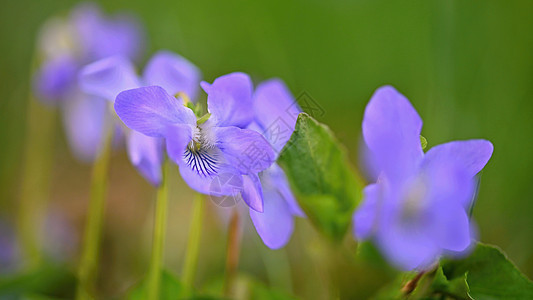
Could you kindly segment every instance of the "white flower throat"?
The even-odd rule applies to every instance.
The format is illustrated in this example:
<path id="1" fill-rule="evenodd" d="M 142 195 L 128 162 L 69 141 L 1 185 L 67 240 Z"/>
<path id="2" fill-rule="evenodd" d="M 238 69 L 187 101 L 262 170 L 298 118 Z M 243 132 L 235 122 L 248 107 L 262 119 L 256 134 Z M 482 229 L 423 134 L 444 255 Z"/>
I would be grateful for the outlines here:
<path id="1" fill-rule="evenodd" d="M 401 219 L 408 222 L 416 220 L 420 213 L 426 205 L 427 199 L 427 188 L 426 183 L 423 179 L 419 177 L 412 182 L 407 189 L 405 194 L 402 199 Z"/>
<path id="2" fill-rule="evenodd" d="M 218 174 L 220 161 L 220 151 L 216 146 L 216 139 L 211 121 L 198 125 L 193 130 L 192 139 L 189 143 L 184 153 L 183 158 L 187 165 L 200 176 L 205 177 L 211 177 Z"/>

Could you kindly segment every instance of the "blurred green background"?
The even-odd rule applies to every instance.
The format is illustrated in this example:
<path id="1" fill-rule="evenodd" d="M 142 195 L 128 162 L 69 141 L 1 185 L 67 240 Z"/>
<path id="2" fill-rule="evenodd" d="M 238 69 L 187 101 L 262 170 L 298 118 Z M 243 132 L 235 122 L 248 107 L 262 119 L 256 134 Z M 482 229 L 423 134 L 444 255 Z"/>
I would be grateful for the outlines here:
<path id="1" fill-rule="evenodd" d="M 481 241 L 500 246 L 524 273 L 533 278 L 533 151 L 533 1 L 468 1 L 434 0 L 398 1 L 367 0 L 183 1 L 114 0 L 101 3 L 106 12 L 129 10 L 137 14 L 147 28 L 149 40 L 147 57 L 160 48 L 173 50 L 186 57 L 200 67 L 207 81 L 232 71 L 250 72 L 256 82 L 271 77 L 279 77 L 285 80 L 296 96 L 305 90 L 326 112 L 318 121 L 328 124 L 347 148 L 353 164 L 358 162 L 358 144 L 364 106 L 376 88 L 390 83 L 410 99 L 424 120 L 423 134 L 431 146 L 456 139 L 485 138 L 493 142 L 496 151 L 483 173 L 481 188 L 474 216 L 479 228 Z M 0 16 L 0 217 L 14 224 L 23 158 L 30 66 L 37 32 L 42 22 L 55 13 L 67 11 L 76 2 L 60 0 L 1 0 Z M 118 294 L 139 278 L 145 270 L 149 248 L 153 191 L 130 166 L 124 153 L 116 153 L 112 167 L 110 195 L 106 223 L 104 249 L 106 281 L 101 284 L 110 295 Z M 53 164 L 51 197 L 52 207 L 66 217 L 66 223 L 76 231 L 82 228 L 87 197 L 90 167 L 73 161 L 58 125 L 59 139 Z M 241 268 L 260 277 L 268 275 L 268 259 L 285 258 L 291 268 L 296 294 L 304 296 L 310 293 L 298 275 L 310 268 L 313 260 L 298 252 L 316 235 L 305 220 L 299 220 L 295 235 L 285 251 L 272 252 L 263 247 L 252 229 L 242 254 Z M 170 267 L 179 271 L 188 227 L 191 192 L 175 174 L 166 258 Z M 216 232 L 224 232 L 222 223 L 210 220 L 202 241 L 199 282 L 211 281 L 214 273 L 222 274 L 225 239 Z M 355 283 L 366 275 L 362 273 L 352 278 Z M 258 249 L 265 254 L 262 260 L 257 258 Z M 209 212 L 216 217 L 216 208 L 213 204 Z M 285 285 L 283 278 L 276 285 Z"/>

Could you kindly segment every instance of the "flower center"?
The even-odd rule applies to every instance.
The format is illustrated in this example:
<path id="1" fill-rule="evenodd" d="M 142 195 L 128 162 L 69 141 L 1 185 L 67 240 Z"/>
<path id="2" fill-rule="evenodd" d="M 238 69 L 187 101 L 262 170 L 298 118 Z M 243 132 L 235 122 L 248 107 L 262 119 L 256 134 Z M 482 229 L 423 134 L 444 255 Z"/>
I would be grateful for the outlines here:
<path id="1" fill-rule="evenodd" d="M 219 157 L 220 157 L 218 148 L 214 146 L 213 138 L 211 133 L 212 133 L 209 126 L 201 126 L 204 124 L 197 126 L 194 132 L 192 141 L 188 144 L 183 156 L 184 160 L 190 168 L 198 174 L 204 177 L 210 177 L 215 175 L 218 173 L 219 165 Z"/>
<path id="2" fill-rule="evenodd" d="M 407 192 L 404 197 L 402 205 L 401 218 L 403 221 L 410 222 L 417 220 L 421 212 L 425 206 L 425 201 L 427 193 L 427 189 L 424 182 L 420 177 L 413 182 L 407 190 Z"/>
<path id="3" fill-rule="evenodd" d="M 79 38 L 77 33 L 74 28 L 73 24 L 67 20 L 59 18 L 55 18 L 44 24 L 39 41 L 41 50 L 46 57 L 58 57 L 65 56 L 74 57 L 78 56 L 81 51 Z"/>

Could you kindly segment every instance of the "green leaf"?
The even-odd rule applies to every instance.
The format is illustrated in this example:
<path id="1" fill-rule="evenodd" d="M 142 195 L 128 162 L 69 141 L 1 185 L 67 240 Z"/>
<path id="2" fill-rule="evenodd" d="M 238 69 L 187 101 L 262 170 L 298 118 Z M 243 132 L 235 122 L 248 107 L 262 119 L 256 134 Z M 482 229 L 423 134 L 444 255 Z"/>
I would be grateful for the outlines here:
<path id="1" fill-rule="evenodd" d="M 169 272 L 163 269 L 161 277 L 160 295 L 159 299 L 163 300 L 168 299 L 176 299 L 183 298 L 186 291 L 185 287 L 182 284 L 176 277 Z M 146 280 L 143 280 L 140 284 L 135 287 L 129 292 L 128 299 L 133 300 L 139 300 L 146 299 L 147 295 Z"/>
<path id="2" fill-rule="evenodd" d="M 170 272 L 166 270 L 162 270 L 161 279 L 160 293 L 158 299 L 163 300 L 185 299 L 192 300 L 212 300 L 223 299 L 204 295 L 200 295 L 195 291 L 188 287 L 184 286 L 182 282 Z M 147 298 L 147 294 L 146 279 L 142 281 L 128 292 L 127 299 L 132 300 L 143 300 Z"/>
<path id="3" fill-rule="evenodd" d="M 49 263 L 45 263 L 37 268 L 26 271 L 22 273 L 10 275 L 3 275 L 0 278 L 0 299 L 17 299 L 23 296 L 34 295 L 33 298 L 40 297 L 47 297 L 74 298 L 74 288 L 76 284 L 75 276 L 63 265 L 58 265 Z"/>
<path id="4" fill-rule="evenodd" d="M 402 291 L 402 287 L 409 281 L 414 278 L 415 274 L 414 272 L 406 272 L 408 273 L 403 273 L 399 275 L 392 281 L 379 290 L 377 294 L 372 297 L 372 299 L 377 300 L 405 299 L 404 293 Z"/>
<path id="5" fill-rule="evenodd" d="M 449 261 L 443 262 L 443 271 L 447 278 L 457 278 L 466 275 L 467 282 L 470 290 L 470 296 L 475 299 L 533 299 L 533 283 L 520 272 L 501 250 L 496 247 L 479 243 L 473 253 L 468 257 L 461 260 Z"/>
<path id="6" fill-rule="evenodd" d="M 282 291 L 270 288 L 269 288 L 260 282 L 255 280 L 249 282 L 250 286 L 250 295 L 249 299 L 264 300 L 292 300 L 297 299 L 289 295 Z"/>
<path id="7" fill-rule="evenodd" d="M 243 299 L 266 300 L 293 300 L 297 299 L 286 292 L 282 290 L 266 286 L 265 284 L 246 274 L 239 273 L 236 279 L 235 288 L 237 296 L 234 298 Z M 222 295 L 224 287 L 224 277 L 217 277 L 202 288 L 203 293 L 206 295 Z M 205 299 L 218 300 L 228 300 L 231 298 L 217 297 L 205 298 Z"/>
<path id="8" fill-rule="evenodd" d="M 282 151 L 278 161 L 288 176 L 292 189 L 296 196 L 300 205 L 316 228 L 328 237 L 335 241 L 341 241 L 349 227 L 354 208 L 361 198 L 362 183 L 358 180 L 350 166 L 344 150 L 339 144 L 328 127 L 322 125 L 305 113 L 301 113 L 298 117 L 295 130 L 289 141 Z"/>
<path id="9" fill-rule="evenodd" d="M 478 300 L 513 299 L 533 299 L 533 282 L 526 278 L 498 248 L 492 246 L 479 243 L 476 248 L 470 256 L 460 260 L 443 260 L 440 267 L 424 275 L 410 294 L 407 299 L 474 299 Z M 401 292 L 404 285 L 413 278 L 411 273 L 405 273 L 379 292 L 375 299 L 406 299 L 405 295 Z"/>
<path id="10" fill-rule="evenodd" d="M 393 281 L 381 290 L 373 299 L 407 299 L 412 300 L 423 299 L 427 300 L 432 299 L 446 299 L 469 300 L 473 299 L 468 294 L 468 287 L 465 276 L 455 278 L 450 280 L 445 276 L 441 267 L 439 267 L 425 273 L 417 280 L 417 272 L 412 272 L 402 273 Z"/>
<path id="11" fill-rule="evenodd" d="M 466 275 L 460 276 L 456 278 L 449 280 L 444 274 L 442 267 L 439 267 L 436 271 L 432 282 L 429 289 L 433 295 L 437 294 L 438 295 L 450 296 L 456 299 L 462 299 L 467 300 L 472 299 L 469 295 L 469 287 L 466 280 Z"/>

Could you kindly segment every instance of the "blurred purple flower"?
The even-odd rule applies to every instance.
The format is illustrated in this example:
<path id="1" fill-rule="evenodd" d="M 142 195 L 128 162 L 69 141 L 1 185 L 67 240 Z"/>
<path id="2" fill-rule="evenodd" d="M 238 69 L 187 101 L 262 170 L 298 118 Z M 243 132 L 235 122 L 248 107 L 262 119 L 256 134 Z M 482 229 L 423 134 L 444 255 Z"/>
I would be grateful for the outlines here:
<path id="1" fill-rule="evenodd" d="M 124 56 L 130 59 L 137 59 L 143 51 L 143 31 L 137 20 L 132 16 L 125 14 L 118 14 L 107 19 L 95 3 L 82 3 L 73 9 L 69 16 L 65 18 L 53 18 L 44 24 L 40 32 L 38 46 L 43 62 L 35 77 L 34 86 L 38 97 L 44 101 L 52 103 L 59 101 L 65 101 L 72 91 L 76 89 L 76 73 L 84 65 L 103 58 L 116 55 Z"/>
<path id="2" fill-rule="evenodd" d="M 203 81 L 201 85 L 208 95 L 207 101 L 210 118 L 204 122 L 198 122 L 192 110 L 184 106 L 181 99 L 177 99 L 171 96 L 161 86 L 152 86 L 123 91 L 117 97 L 115 103 L 116 113 L 129 128 L 155 138 L 165 138 L 168 156 L 178 165 L 182 177 L 190 187 L 201 193 L 215 196 L 240 195 L 249 206 L 258 211 L 263 211 L 263 195 L 258 173 L 270 167 L 275 157 L 274 152 L 266 140 L 256 131 L 238 128 L 247 126 L 253 120 L 252 103 L 252 84 L 248 75 L 241 73 L 232 73 L 218 78 L 211 85 Z M 213 184 L 227 182 L 228 177 L 232 179 L 232 184 Z"/>
<path id="3" fill-rule="evenodd" d="M 122 56 L 114 56 L 100 60 L 86 66 L 80 71 L 79 80 L 80 88 L 88 94 L 114 102 L 118 94 L 123 91 L 143 86 L 158 85 L 165 89 L 167 93 L 173 94 L 183 92 L 192 97 L 196 97 L 201 79 L 201 73 L 197 67 L 179 55 L 166 51 L 161 51 L 154 55 L 148 63 L 142 77 L 138 77 L 132 62 Z M 163 160 L 163 139 L 148 136 L 134 130 L 126 130 L 128 155 L 132 163 L 147 180 L 157 187 L 161 183 L 162 178 L 161 167 Z"/>
<path id="4" fill-rule="evenodd" d="M 77 253 L 77 249 L 79 245 L 79 238 L 73 225 L 62 210 L 54 206 L 48 207 L 48 209 L 43 226 L 44 230 L 42 233 L 44 237 L 42 240 L 44 253 L 49 257 L 59 261 L 67 261 L 72 258 Z"/>
<path id="5" fill-rule="evenodd" d="M 416 111 L 405 97 L 388 85 L 377 90 L 366 107 L 362 128 L 365 143 L 368 147 L 370 164 L 379 176 L 377 182 L 365 188 L 363 201 L 354 215 L 354 234 L 359 239 L 371 238 L 394 265 L 405 270 L 429 268 L 440 256 L 457 254 L 468 249 L 473 237 L 472 228 L 467 211 L 470 207 L 475 186 L 475 176 L 485 165 L 492 155 L 493 147 L 489 141 L 481 140 L 456 141 L 436 146 L 424 154 L 420 141 L 422 121 Z"/>
<path id="6" fill-rule="evenodd" d="M 260 173 L 259 177 L 263 188 L 264 198 L 264 211 L 260 213 L 252 209 L 249 210 L 250 216 L 257 231 L 263 241 L 269 248 L 276 249 L 283 247 L 289 240 L 294 228 L 294 216 L 304 217 L 304 213 L 298 205 L 290 188 L 284 172 L 275 162 L 271 167 Z M 280 79 L 272 79 L 259 84 L 254 93 L 254 121 L 247 127 L 263 134 L 273 149 L 279 153 L 289 139 L 295 127 L 297 114 L 301 111 L 286 85 Z"/>
<path id="7" fill-rule="evenodd" d="M 18 258 L 17 244 L 15 238 L 15 234 L 9 224 L 1 220 L 0 221 L 0 274 L 13 270 L 16 267 Z"/>
<path id="8" fill-rule="evenodd" d="M 33 79 L 33 88 L 36 95 L 42 102 L 52 105 L 60 105 L 63 111 L 66 130 L 69 143 L 76 157 L 83 161 L 92 161 L 97 155 L 101 147 L 108 115 L 104 99 L 97 99 L 80 91 L 77 80 L 77 74 L 81 67 L 93 61 L 114 55 L 121 55 L 131 59 L 137 59 L 143 53 L 144 35 L 141 27 L 135 18 L 126 14 L 118 14 L 109 18 L 104 16 L 97 5 L 93 3 L 83 3 L 74 8 L 68 16 L 63 18 L 53 18 L 44 24 L 39 34 L 38 49 L 42 62 Z"/>

